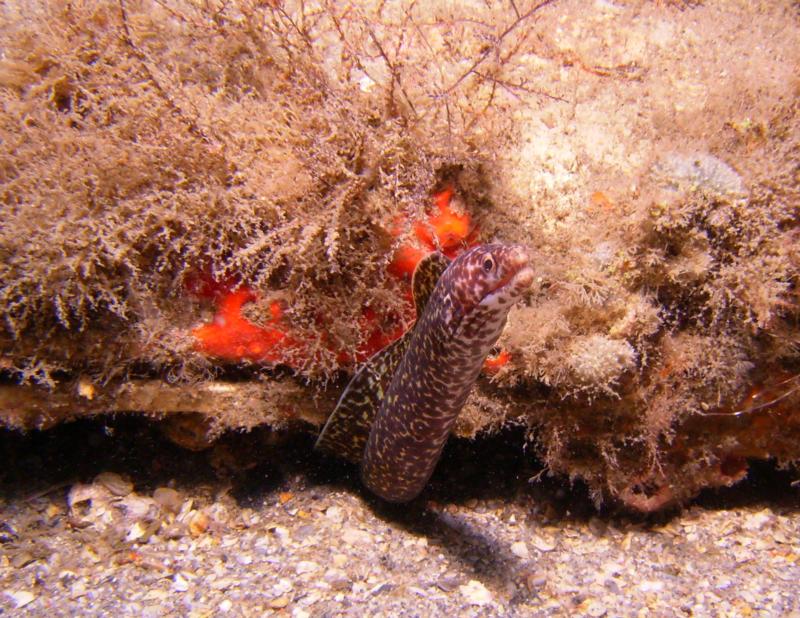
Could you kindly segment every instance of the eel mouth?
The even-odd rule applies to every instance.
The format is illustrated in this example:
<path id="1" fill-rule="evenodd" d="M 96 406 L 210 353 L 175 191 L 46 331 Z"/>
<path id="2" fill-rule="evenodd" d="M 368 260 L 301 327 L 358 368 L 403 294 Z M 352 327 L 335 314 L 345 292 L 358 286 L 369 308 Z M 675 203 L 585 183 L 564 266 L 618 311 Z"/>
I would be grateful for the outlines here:
<path id="1" fill-rule="evenodd" d="M 518 295 L 532 284 L 534 277 L 534 270 L 529 266 L 530 259 L 526 250 L 521 247 L 515 247 L 513 251 L 508 257 L 508 272 L 484 298 L 480 304 L 488 304 L 502 294 L 509 294 L 512 298 Z"/>

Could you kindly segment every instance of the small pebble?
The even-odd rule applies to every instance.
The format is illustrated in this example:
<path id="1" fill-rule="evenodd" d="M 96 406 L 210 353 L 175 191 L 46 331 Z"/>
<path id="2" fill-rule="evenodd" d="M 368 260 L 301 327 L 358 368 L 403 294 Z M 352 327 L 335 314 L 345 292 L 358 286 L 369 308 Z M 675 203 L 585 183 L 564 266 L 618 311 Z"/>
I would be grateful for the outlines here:
<path id="1" fill-rule="evenodd" d="M 585 603 L 583 609 L 585 614 L 594 618 L 600 618 L 606 615 L 608 611 L 606 607 L 600 602 L 595 600 L 592 600 L 587 603 Z"/>
<path id="2" fill-rule="evenodd" d="M 15 554 L 11 557 L 10 562 L 11 566 L 17 569 L 21 568 L 29 564 L 35 560 L 35 557 L 27 551 L 22 551 Z"/>
<path id="3" fill-rule="evenodd" d="M 482 583 L 476 580 L 470 580 L 467 584 L 459 586 L 459 590 L 469 604 L 483 606 L 492 602 L 492 594 Z"/>
<path id="4" fill-rule="evenodd" d="M 282 596 L 286 594 L 291 591 L 294 587 L 292 581 L 287 578 L 281 578 L 272 588 L 272 593 L 277 596 Z"/>
<path id="5" fill-rule="evenodd" d="M 326 570 L 323 579 L 330 585 L 333 590 L 345 590 L 351 588 L 351 582 L 347 575 L 343 570 L 335 568 Z"/>
<path id="6" fill-rule="evenodd" d="M 295 571 L 298 575 L 315 572 L 321 567 L 316 562 L 310 561 L 301 561 L 296 565 Z"/>
<path id="7" fill-rule="evenodd" d="M 207 531 L 210 523 L 210 519 L 203 511 L 197 511 L 192 515 L 190 517 L 188 527 L 190 534 L 195 537 L 202 535 Z"/>
<path id="8" fill-rule="evenodd" d="M 189 584 L 179 573 L 174 576 L 172 589 L 176 592 L 186 592 L 189 588 Z"/>
<path id="9" fill-rule="evenodd" d="M 518 541 L 511 545 L 511 552 L 516 556 L 524 560 L 530 557 L 529 551 L 526 544 L 522 541 Z"/>
<path id="10" fill-rule="evenodd" d="M 79 580 L 74 583 L 70 586 L 70 597 L 74 599 L 79 598 L 83 596 L 87 593 L 86 585 L 83 580 Z"/>
<path id="11" fill-rule="evenodd" d="M 450 592 L 456 589 L 460 585 L 461 579 L 457 574 L 452 573 L 448 573 L 439 578 L 436 582 L 436 584 L 439 588 L 445 592 Z"/>
<path id="12" fill-rule="evenodd" d="M 637 587 L 643 592 L 657 592 L 663 590 L 665 584 L 661 581 L 644 581 Z"/>
<path id="13" fill-rule="evenodd" d="M 153 496 L 154 501 L 158 504 L 161 509 L 167 512 L 174 513 L 179 513 L 183 501 L 178 491 L 168 487 L 159 487 L 154 491 Z"/>
<path id="14" fill-rule="evenodd" d="M 371 544 L 373 541 L 372 535 L 365 531 L 353 528 L 345 528 L 341 535 L 341 539 L 346 543 L 350 545 L 355 545 L 360 544 L 364 545 Z"/>
<path id="15" fill-rule="evenodd" d="M 555 545 L 549 541 L 537 536 L 533 536 L 531 543 L 534 548 L 541 552 L 549 552 L 555 550 Z"/>
<path id="16" fill-rule="evenodd" d="M 138 521 L 133 524 L 125 538 L 126 542 L 134 542 L 139 540 L 144 537 L 147 531 L 147 527 L 145 523 Z"/>
<path id="17" fill-rule="evenodd" d="M 290 599 L 286 596 L 281 596 L 271 600 L 269 603 L 270 608 L 275 609 L 280 609 L 284 608 L 289 605 Z"/>
<path id="18" fill-rule="evenodd" d="M 270 530 L 275 536 L 278 540 L 282 542 L 287 544 L 291 542 L 290 535 L 289 531 L 284 527 L 280 526 L 276 526 Z"/>
<path id="19" fill-rule="evenodd" d="M 225 599 L 218 605 L 218 609 L 222 612 L 225 613 L 229 612 L 232 608 L 233 604 L 229 599 Z"/>
<path id="20" fill-rule="evenodd" d="M 330 520 L 336 523 L 342 523 L 345 517 L 344 512 L 342 508 L 337 506 L 330 506 L 325 511 L 325 517 Z"/>
<path id="21" fill-rule="evenodd" d="M 129 495 L 133 490 L 133 483 L 116 473 L 110 472 L 104 472 L 95 477 L 95 482 L 102 485 L 114 495 L 119 497 Z"/>
<path id="22" fill-rule="evenodd" d="M 17 609 L 24 607 L 36 599 L 35 595 L 29 591 L 23 590 L 16 591 L 6 591 L 5 595 L 13 601 Z"/>
<path id="23" fill-rule="evenodd" d="M 750 531 L 759 531 L 767 523 L 771 521 L 772 517 L 768 509 L 763 510 L 748 516 L 743 523 L 743 529 Z"/>

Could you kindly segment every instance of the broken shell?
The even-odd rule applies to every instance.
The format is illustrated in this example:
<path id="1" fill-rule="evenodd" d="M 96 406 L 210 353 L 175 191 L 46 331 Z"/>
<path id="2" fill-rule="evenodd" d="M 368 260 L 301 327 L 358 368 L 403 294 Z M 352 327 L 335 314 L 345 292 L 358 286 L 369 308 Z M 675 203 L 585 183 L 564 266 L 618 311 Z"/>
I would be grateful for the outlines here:
<path id="1" fill-rule="evenodd" d="M 114 496 L 125 496 L 131 493 L 133 489 L 133 483 L 116 473 L 112 472 L 104 472 L 95 477 L 95 483 L 99 483 L 108 489 Z"/>
<path id="2" fill-rule="evenodd" d="M 177 513 L 180 511 L 183 500 L 179 492 L 169 487 L 158 487 L 153 494 L 153 498 L 162 510 L 172 513 Z"/>
<path id="3" fill-rule="evenodd" d="M 198 511 L 190 518 L 188 526 L 190 534 L 193 536 L 199 536 L 205 533 L 208 529 L 210 523 L 210 519 L 203 511 Z"/>
<path id="4" fill-rule="evenodd" d="M 69 492 L 67 500 L 70 511 L 73 511 L 84 503 L 91 503 L 96 500 L 102 500 L 110 498 L 110 491 L 105 486 L 82 484 L 79 483 L 72 486 Z"/>
<path id="5" fill-rule="evenodd" d="M 153 499 L 136 495 L 130 495 L 114 504 L 115 508 L 122 510 L 127 518 L 131 520 L 154 519 L 157 513 L 156 505 Z"/>

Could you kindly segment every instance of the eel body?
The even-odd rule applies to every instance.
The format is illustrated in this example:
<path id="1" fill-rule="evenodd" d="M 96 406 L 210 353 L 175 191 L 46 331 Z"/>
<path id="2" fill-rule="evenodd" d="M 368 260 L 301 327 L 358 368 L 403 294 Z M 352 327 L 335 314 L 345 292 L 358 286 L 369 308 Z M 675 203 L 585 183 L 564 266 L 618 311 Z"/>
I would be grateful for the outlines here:
<path id="1" fill-rule="evenodd" d="M 390 382 L 408 347 L 414 327 L 404 335 L 370 358 L 355 374 L 341 395 L 333 412 L 329 417 L 315 445 L 315 449 L 360 464 L 373 421 Z M 415 269 L 412 280 L 412 290 L 417 317 L 422 315 L 437 282 L 450 263 L 442 253 L 434 252 L 423 259 Z"/>
<path id="2" fill-rule="evenodd" d="M 361 463 L 361 479 L 371 491 L 389 502 L 405 502 L 417 496 L 425 486 L 438 461 L 453 424 L 481 370 L 483 362 L 501 333 L 510 309 L 532 282 L 533 276 L 526 251 L 521 246 L 491 244 L 474 247 L 457 258 L 442 272 L 430 293 L 430 283 L 418 284 L 416 271 L 414 289 L 418 315 L 417 323 L 406 335 L 370 360 L 349 384 L 316 444 L 318 448 Z M 429 280 L 442 269 L 443 262 L 437 257 L 433 263 L 420 264 L 420 282 Z"/>

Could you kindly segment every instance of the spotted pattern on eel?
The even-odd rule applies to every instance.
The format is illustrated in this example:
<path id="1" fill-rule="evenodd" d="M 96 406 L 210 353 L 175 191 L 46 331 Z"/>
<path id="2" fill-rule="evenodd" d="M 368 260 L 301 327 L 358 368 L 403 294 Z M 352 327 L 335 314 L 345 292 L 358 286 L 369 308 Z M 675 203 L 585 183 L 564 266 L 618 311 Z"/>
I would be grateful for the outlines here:
<path id="1" fill-rule="evenodd" d="M 421 262 L 414 274 L 414 293 L 418 319 L 414 327 L 399 340 L 370 359 L 349 384 L 319 437 L 315 448 L 360 463 L 362 480 L 371 491 L 389 502 L 405 502 L 417 496 L 426 485 L 440 457 L 443 447 L 487 356 L 502 332 L 510 309 L 532 283 L 533 275 L 526 249 L 515 245 L 489 244 L 472 248 L 447 265 L 446 259 L 436 252 Z"/>

